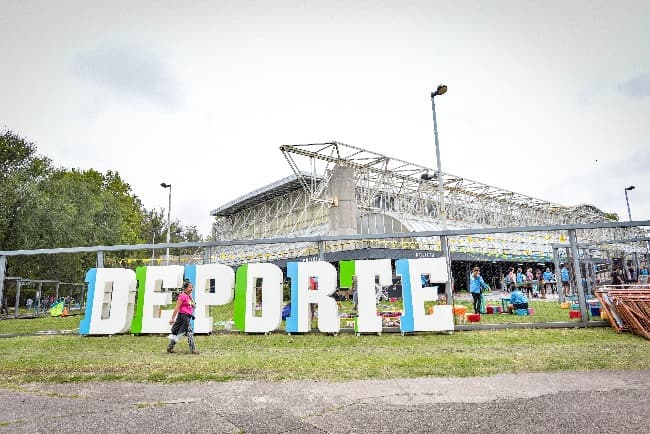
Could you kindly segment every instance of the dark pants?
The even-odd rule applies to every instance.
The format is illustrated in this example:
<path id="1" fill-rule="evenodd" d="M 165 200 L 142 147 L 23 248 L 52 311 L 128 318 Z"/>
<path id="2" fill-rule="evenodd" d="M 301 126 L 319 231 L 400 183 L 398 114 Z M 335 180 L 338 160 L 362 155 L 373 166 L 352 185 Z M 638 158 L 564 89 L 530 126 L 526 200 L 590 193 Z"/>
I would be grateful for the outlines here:
<path id="1" fill-rule="evenodd" d="M 479 293 L 471 293 L 473 298 L 473 302 L 474 312 L 476 313 L 480 313 L 481 301 L 481 294 Z"/>
<path id="2" fill-rule="evenodd" d="M 190 323 L 191 317 L 190 315 L 178 313 L 176 320 L 172 326 L 171 333 L 174 337 L 170 336 L 171 341 L 167 350 L 171 350 L 176 342 L 177 342 L 178 338 L 184 334 L 186 334 L 190 351 L 195 351 L 195 345 L 193 337 L 193 330 Z"/>
<path id="3" fill-rule="evenodd" d="M 176 320 L 173 325 L 171 329 L 171 333 L 175 335 L 179 335 L 187 333 L 190 326 L 190 316 L 185 314 L 179 313 L 176 318 Z"/>

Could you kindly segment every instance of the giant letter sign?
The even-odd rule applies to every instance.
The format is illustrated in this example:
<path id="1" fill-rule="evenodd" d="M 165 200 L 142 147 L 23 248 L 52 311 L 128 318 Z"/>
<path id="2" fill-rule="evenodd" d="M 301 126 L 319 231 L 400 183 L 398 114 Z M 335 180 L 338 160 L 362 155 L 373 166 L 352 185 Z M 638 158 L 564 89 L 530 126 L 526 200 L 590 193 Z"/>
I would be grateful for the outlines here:
<path id="1" fill-rule="evenodd" d="M 85 279 L 88 284 L 87 304 L 84 319 L 80 322 L 79 333 L 84 335 L 91 334 L 115 334 L 128 332 L 131 326 L 131 320 L 133 316 L 136 287 L 135 273 L 131 270 L 125 269 L 118 269 L 94 268 L 88 271 Z"/>
<path id="2" fill-rule="evenodd" d="M 380 286 L 389 286 L 392 282 L 392 273 L 390 259 L 381 259 L 379 260 L 357 260 L 354 264 L 354 270 L 357 280 L 358 314 L 355 323 L 355 332 L 360 333 L 381 333 L 382 329 L 382 318 L 377 314 L 376 301 L 375 279 L 378 275 Z"/>
<path id="3" fill-rule="evenodd" d="M 234 319 L 235 327 L 241 331 L 253 333 L 263 333 L 270 332 L 278 328 L 282 319 L 282 285 L 283 277 L 281 269 L 274 264 L 266 263 L 253 263 L 240 266 L 237 271 L 237 276 Z M 261 293 L 261 316 L 256 316 L 256 308 L 257 304 L 255 284 L 258 278 L 262 280 Z"/>
<path id="4" fill-rule="evenodd" d="M 332 333 L 338 333 L 340 329 L 340 321 L 338 315 L 338 306 L 331 295 L 336 291 L 336 269 L 328 262 L 319 261 L 315 262 L 291 262 L 287 264 L 287 275 L 291 280 L 291 313 L 286 322 L 286 331 L 290 333 L 294 332 L 298 333 L 309 332 L 311 328 L 311 317 L 310 304 L 318 304 L 318 328 L 321 332 Z M 316 288 L 310 288 L 310 277 L 318 283 Z"/>
<path id="5" fill-rule="evenodd" d="M 185 265 L 185 278 L 192 282 L 194 288 L 193 297 L 196 303 L 196 308 L 194 311 L 195 318 L 193 327 L 194 333 L 212 333 L 213 325 L 212 317 L 209 316 L 209 310 L 210 306 L 230 304 L 233 300 L 235 276 L 232 268 L 221 264 L 204 264 L 202 265 Z M 211 292 L 211 281 L 215 282 L 212 288 L 215 292 Z"/>
<path id="6" fill-rule="evenodd" d="M 276 330 L 281 324 L 283 296 L 283 278 L 281 269 L 272 263 L 254 263 L 241 265 L 235 274 L 232 268 L 219 264 L 190 265 L 182 266 L 138 267 L 135 272 L 127 269 L 107 268 L 90 269 L 86 276 L 88 291 L 85 318 L 80 322 L 79 333 L 83 335 L 127 333 L 129 329 L 133 333 L 169 333 L 172 308 L 172 293 L 180 290 L 184 278 L 192 282 L 194 288 L 193 297 L 197 304 L 194 314 L 193 326 L 196 333 L 211 333 L 213 320 L 209 315 L 209 306 L 232 303 L 234 295 L 234 326 L 243 332 L 264 333 Z M 337 271 L 329 262 L 288 262 L 287 277 L 291 279 L 291 310 L 286 322 L 286 332 L 291 333 L 303 333 L 311 331 L 312 305 L 317 305 L 318 318 L 317 325 L 321 332 L 338 333 L 340 329 L 338 305 L 332 296 L 337 288 Z M 424 302 L 438 299 L 437 289 L 423 288 L 421 279 L 426 273 L 432 283 L 442 283 L 448 280 L 445 258 L 423 258 L 396 261 L 396 273 L 402 277 L 403 312 L 400 323 L 402 332 L 427 331 L 448 331 L 454 329 L 451 305 L 436 305 L 431 315 L 425 314 Z M 350 286 L 352 274 L 357 278 L 358 315 L 355 320 L 355 333 L 382 333 L 382 321 L 376 310 L 375 282 L 385 287 L 393 283 L 390 259 L 372 260 L 341 261 L 341 287 Z M 257 309 L 258 294 L 256 284 L 261 281 L 261 310 Z"/>
<path id="7" fill-rule="evenodd" d="M 421 278 L 422 274 L 428 274 L 430 283 L 442 283 L 448 281 L 448 276 L 445 257 L 440 258 L 426 258 L 403 260 L 396 261 L 396 273 L 402 277 L 402 292 L 404 309 L 400 323 L 401 332 L 428 331 L 449 331 L 454 329 L 452 307 L 448 305 L 435 305 L 432 315 L 425 315 L 424 301 L 438 301 L 437 287 L 434 291 L 431 287 L 423 288 Z"/>
<path id="8" fill-rule="evenodd" d="M 173 302 L 171 291 L 162 292 L 163 288 L 168 290 L 182 288 L 184 266 L 177 265 L 160 267 L 138 267 L 135 272 L 139 283 L 138 294 L 137 311 L 132 323 L 132 333 L 166 333 L 170 331 L 169 324 L 173 309 L 162 309 Z"/>

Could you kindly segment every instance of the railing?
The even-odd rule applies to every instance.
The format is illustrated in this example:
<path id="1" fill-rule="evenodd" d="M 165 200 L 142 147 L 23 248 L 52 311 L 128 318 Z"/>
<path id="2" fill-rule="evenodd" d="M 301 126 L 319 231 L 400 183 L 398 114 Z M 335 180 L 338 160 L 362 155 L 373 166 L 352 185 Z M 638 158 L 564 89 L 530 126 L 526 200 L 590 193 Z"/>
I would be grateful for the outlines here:
<path id="1" fill-rule="evenodd" d="M 310 244 L 306 251 L 317 259 L 325 260 L 328 242 L 337 247 L 332 251 L 343 252 L 351 246 L 357 246 L 359 242 L 371 249 L 381 245 L 381 240 L 386 240 L 384 248 L 399 248 L 407 243 L 412 248 L 421 245 L 423 249 L 432 250 L 448 243 L 442 243 L 443 239 L 452 237 L 481 235 L 560 231 L 567 234 L 568 244 L 552 246 L 556 271 L 560 269 L 560 258 L 572 260 L 573 269 L 573 280 L 577 289 L 579 303 L 583 321 L 588 319 L 584 280 L 581 270 L 580 249 L 593 249 L 594 244 L 626 242 L 623 240 L 609 240 L 605 242 L 589 240 L 579 243 L 576 234 L 577 230 L 593 230 L 605 228 L 617 228 L 646 227 L 650 226 L 650 220 L 641 221 L 588 223 L 557 225 L 514 227 L 457 229 L 441 231 L 430 231 L 364 235 L 323 235 L 302 237 L 265 239 L 171 243 L 80 247 L 5 251 L 0 251 L 0 297 L 3 297 L 6 266 L 9 257 L 33 255 L 97 253 L 96 268 L 103 268 L 105 255 L 109 252 L 128 251 L 174 248 L 204 248 L 203 263 L 214 261 L 212 250 L 233 247 L 265 245 L 294 245 L 298 243 L 306 243 Z M 243 263 L 261 259 L 272 260 L 276 258 L 291 259 L 286 251 L 278 251 L 276 254 L 258 258 L 248 258 L 244 256 L 238 259 Z M 633 242 L 646 242 L 645 254 L 648 254 L 647 247 L 650 237 L 636 237 Z M 448 303 L 453 300 L 450 283 L 446 287 Z M 450 250 L 438 254 L 445 256 L 449 265 L 452 259 Z M 437 237 L 440 241 L 420 242 L 421 239 Z M 566 255 L 560 255 L 565 248 Z M 637 249 L 642 255 L 644 249 Z M 229 265 L 236 265 L 232 260 Z"/>

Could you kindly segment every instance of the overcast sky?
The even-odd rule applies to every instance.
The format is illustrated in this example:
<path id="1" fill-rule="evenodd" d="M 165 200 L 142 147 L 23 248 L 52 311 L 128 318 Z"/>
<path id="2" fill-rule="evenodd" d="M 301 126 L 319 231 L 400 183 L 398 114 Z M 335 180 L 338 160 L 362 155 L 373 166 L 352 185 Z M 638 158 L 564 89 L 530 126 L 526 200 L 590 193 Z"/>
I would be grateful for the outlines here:
<path id="1" fill-rule="evenodd" d="M 333 140 L 435 168 L 430 92 L 441 82 L 450 88 L 436 103 L 443 171 L 563 205 L 589 203 L 627 219 L 624 187 L 636 185 L 629 194 L 632 218 L 650 220 L 650 0 L 523 1 L 215 1 L 0 1 L 0 128 L 6 127 L 36 143 L 40 152 L 60 167 L 119 171 L 148 209 L 167 207 L 167 191 L 158 184 L 165 182 L 173 184 L 172 217 L 209 234 L 211 209 L 292 173 L 278 146 Z"/>

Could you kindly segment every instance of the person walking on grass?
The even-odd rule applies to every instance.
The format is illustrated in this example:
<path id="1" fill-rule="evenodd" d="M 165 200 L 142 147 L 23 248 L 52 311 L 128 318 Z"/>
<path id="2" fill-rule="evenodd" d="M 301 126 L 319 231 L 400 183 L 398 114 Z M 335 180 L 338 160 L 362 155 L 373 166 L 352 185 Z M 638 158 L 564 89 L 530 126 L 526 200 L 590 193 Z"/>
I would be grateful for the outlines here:
<path id="1" fill-rule="evenodd" d="M 473 302 L 474 312 L 478 314 L 481 313 L 481 306 L 482 298 L 481 294 L 483 290 L 489 290 L 490 288 L 484 281 L 480 275 L 480 271 L 479 267 L 474 267 L 471 274 L 470 279 L 470 292 L 473 298 Z"/>
<path id="2" fill-rule="evenodd" d="M 176 306 L 172 314 L 170 324 L 172 324 L 171 333 L 169 336 L 169 342 L 167 349 L 167 353 L 173 353 L 175 345 L 183 334 L 186 334 L 188 340 L 189 348 L 191 354 L 198 354 L 198 351 L 196 350 L 193 336 L 193 330 L 190 321 L 194 319 L 194 313 L 195 303 L 191 296 L 193 289 L 192 282 L 185 281 L 182 288 L 183 292 L 178 297 Z"/>

